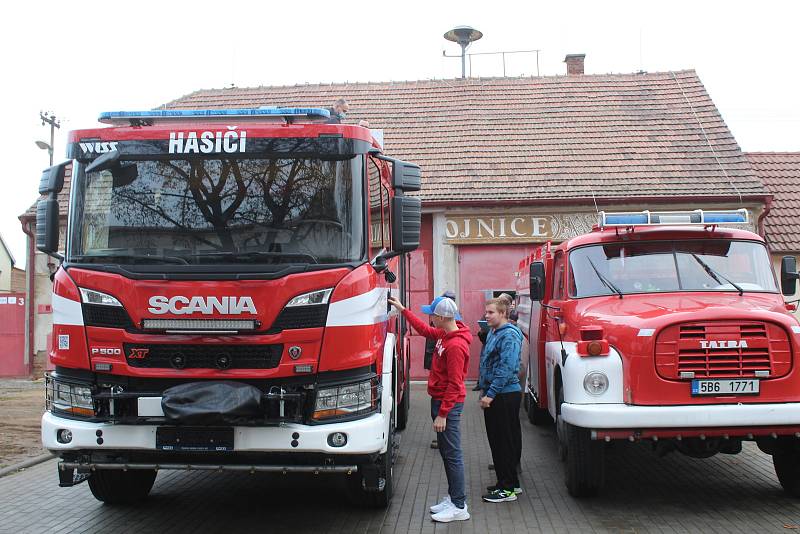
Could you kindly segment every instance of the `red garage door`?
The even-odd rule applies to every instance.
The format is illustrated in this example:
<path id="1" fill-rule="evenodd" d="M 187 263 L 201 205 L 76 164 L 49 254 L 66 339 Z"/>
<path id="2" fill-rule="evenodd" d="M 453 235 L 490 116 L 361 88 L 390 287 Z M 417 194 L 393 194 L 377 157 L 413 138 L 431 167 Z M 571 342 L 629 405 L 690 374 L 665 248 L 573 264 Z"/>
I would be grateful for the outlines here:
<path id="1" fill-rule="evenodd" d="M 479 361 L 482 345 L 477 337 L 478 325 L 477 321 L 483 319 L 485 300 L 488 291 L 515 290 L 516 284 L 515 273 L 520 260 L 534 249 L 534 244 L 526 245 L 483 245 L 459 246 L 459 275 L 460 291 L 459 306 L 465 322 L 475 336 L 471 346 L 470 365 L 468 375 L 468 379 L 476 379 L 478 375 Z"/>
<path id="2" fill-rule="evenodd" d="M 28 367 L 24 362 L 24 356 L 25 306 L 25 296 L 21 293 L 0 293 L 0 345 L 2 349 L 0 353 L 0 376 L 9 377 L 17 377 L 26 376 L 30 373 Z"/>

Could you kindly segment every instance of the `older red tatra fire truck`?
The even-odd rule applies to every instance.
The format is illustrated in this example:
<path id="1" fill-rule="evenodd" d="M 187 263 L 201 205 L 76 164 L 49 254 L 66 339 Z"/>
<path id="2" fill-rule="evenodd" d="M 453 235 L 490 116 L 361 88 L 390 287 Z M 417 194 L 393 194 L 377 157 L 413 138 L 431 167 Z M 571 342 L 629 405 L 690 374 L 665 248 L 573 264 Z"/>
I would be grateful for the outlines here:
<path id="1" fill-rule="evenodd" d="M 525 407 L 532 424 L 556 423 L 560 457 L 566 462 L 565 481 L 571 496 L 595 495 L 604 484 L 604 446 L 611 440 L 649 440 L 659 454 L 676 450 L 696 458 L 741 452 L 743 440 L 755 441 L 761 450 L 772 456 L 777 477 L 787 493 L 800 497 L 800 325 L 780 295 L 763 238 L 751 232 L 728 227 L 748 222 L 748 211 L 693 211 L 686 212 L 600 213 L 600 224 L 591 232 L 556 245 L 545 244 L 519 264 L 519 324 L 528 339 Z M 797 277 L 795 259 L 787 256 L 782 263 L 781 283 L 784 294 L 793 294 Z"/>
<path id="2" fill-rule="evenodd" d="M 386 297 L 391 291 L 407 300 L 409 277 L 408 253 L 419 245 L 420 200 L 404 193 L 420 190 L 420 167 L 384 156 L 368 128 L 325 122 L 330 113 L 322 109 L 259 108 L 255 109 L 113 112 L 99 116 L 109 127 L 70 132 L 67 162 L 48 169 L 42 177 L 37 215 L 37 248 L 62 260 L 53 280 L 53 371 L 46 378 L 47 408 L 42 421 L 43 446 L 59 456 L 59 484 L 69 487 L 86 479 L 95 497 L 107 503 L 133 502 L 147 496 L 160 469 L 194 469 L 347 474 L 351 495 L 368 505 L 386 506 L 391 498 L 395 431 L 404 428 L 408 415 L 408 341 L 403 318 L 389 311 Z M 66 241 L 59 243 L 58 196 L 69 168 L 71 183 Z"/>

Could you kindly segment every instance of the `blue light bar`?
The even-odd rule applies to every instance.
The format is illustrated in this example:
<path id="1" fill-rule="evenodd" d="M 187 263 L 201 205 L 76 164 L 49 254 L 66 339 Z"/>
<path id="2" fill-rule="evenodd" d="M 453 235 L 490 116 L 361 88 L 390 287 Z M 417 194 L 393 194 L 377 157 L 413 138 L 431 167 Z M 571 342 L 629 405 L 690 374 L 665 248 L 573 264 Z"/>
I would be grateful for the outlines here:
<path id="1" fill-rule="evenodd" d="M 282 118 L 286 119 L 305 118 L 311 120 L 329 119 L 330 113 L 327 109 L 319 108 L 290 108 L 264 107 L 262 108 L 223 109 L 189 110 L 178 110 L 174 109 L 162 110 L 132 111 L 117 111 L 101 113 L 98 119 L 101 123 L 114 124 L 122 122 L 153 121 L 175 120 L 196 118 L 213 119 L 251 119 Z"/>
<path id="2" fill-rule="evenodd" d="M 697 210 L 688 211 L 652 212 L 647 210 L 640 212 L 621 212 L 615 213 L 599 212 L 599 227 L 626 226 L 680 225 L 744 224 L 749 224 L 749 214 L 746 209 L 709 211 Z"/>
<path id="3" fill-rule="evenodd" d="M 605 214 L 605 218 L 601 221 L 601 225 L 626 225 L 647 224 L 650 222 L 647 214 L 610 214 Z"/>

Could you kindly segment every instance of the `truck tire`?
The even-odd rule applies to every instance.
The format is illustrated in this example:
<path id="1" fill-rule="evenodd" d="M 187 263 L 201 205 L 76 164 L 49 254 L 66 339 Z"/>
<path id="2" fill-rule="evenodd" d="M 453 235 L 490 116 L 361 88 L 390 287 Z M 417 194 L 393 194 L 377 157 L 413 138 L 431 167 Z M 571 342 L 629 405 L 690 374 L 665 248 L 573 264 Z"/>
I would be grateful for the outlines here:
<path id="1" fill-rule="evenodd" d="M 158 472 L 154 470 L 95 470 L 88 479 L 88 484 L 93 495 L 96 499 L 109 505 L 120 504 L 131 504 L 145 499 L 151 490 Z"/>
<path id="2" fill-rule="evenodd" d="M 800 497 L 800 452 L 797 447 L 792 448 L 787 448 L 776 451 L 773 455 L 773 462 L 776 474 L 781 485 L 786 493 L 794 497 Z"/>
<path id="3" fill-rule="evenodd" d="M 397 415 L 396 430 L 401 431 L 405 429 L 407 425 L 410 408 L 410 378 L 409 380 L 408 369 L 405 374 L 404 383 L 403 397 L 400 404 L 397 409 L 398 409 Z"/>
<path id="4" fill-rule="evenodd" d="M 524 406 L 530 423 L 536 426 L 544 426 L 553 424 L 553 420 L 548 411 L 539 407 L 531 393 L 525 393 L 524 402 Z"/>
<path id="5" fill-rule="evenodd" d="M 394 432 L 391 428 L 391 422 L 386 454 L 379 455 L 378 462 L 379 477 L 383 480 L 383 486 L 381 490 L 377 491 L 368 491 L 364 488 L 363 477 L 360 471 L 347 477 L 347 484 L 348 496 L 353 503 L 372 508 L 385 508 L 389 505 L 393 492 L 393 467 L 395 455 L 395 447 Z"/>
<path id="6" fill-rule="evenodd" d="M 589 497 L 597 495 L 604 483 L 605 468 L 604 470 L 604 442 L 592 440 L 588 429 L 575 426 L 568 423 L 564 423 L 566 435 L 567 449 L 565 476 L 565 481 L 569 494 L 574 497 Z"/>

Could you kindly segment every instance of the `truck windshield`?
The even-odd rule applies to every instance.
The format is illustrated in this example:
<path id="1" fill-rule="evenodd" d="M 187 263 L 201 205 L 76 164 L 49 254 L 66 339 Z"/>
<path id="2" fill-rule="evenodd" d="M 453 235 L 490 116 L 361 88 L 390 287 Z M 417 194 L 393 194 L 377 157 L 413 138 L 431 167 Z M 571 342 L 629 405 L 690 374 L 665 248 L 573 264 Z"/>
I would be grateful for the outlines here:
<path id="1" fill-rule="evenodd" d="M 74 179 L 74 203 L 70 223 L 69 260 L 90 263 L 202 265 L 215 264 L 310 264 L 343 263 L 361 260 L 364 254 L 363 221 L 363 185 L 362 156 L 342 161 L 311 159 L 165 159 L 141 161 L 124 161 L 113 169 L 86 173 L 83 165 L 78 165 Z"/>
<path id="2" fill-rule="evenodd" d="M 681 242 L 657 242 L 619 243 L 581 247 L 570 252 L 570 294 L 574 297 L 583 297 L 618 294 L 603 279 L 607 280 L 623 294 L 687 291 L 751 291 L 776 292 L 777 288 L 766 248 L 761 243 L 745 241 L 715 240 L 693 240 Z"/>

